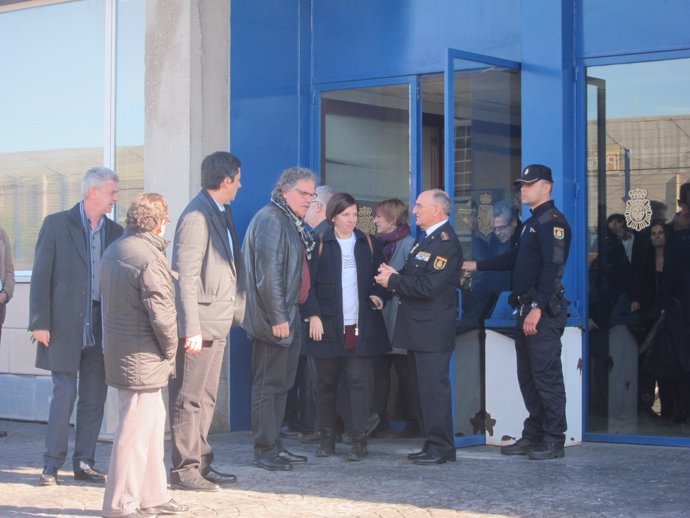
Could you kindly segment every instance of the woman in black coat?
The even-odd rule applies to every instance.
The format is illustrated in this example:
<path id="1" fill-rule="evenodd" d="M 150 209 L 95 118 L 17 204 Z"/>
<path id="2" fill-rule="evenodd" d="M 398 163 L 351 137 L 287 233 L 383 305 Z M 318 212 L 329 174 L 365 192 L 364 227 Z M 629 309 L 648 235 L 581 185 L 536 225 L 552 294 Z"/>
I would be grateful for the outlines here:
<path id="1" fill-rule="evenodd" d="M 352 414 L 352 449 L 347 458 L 351 460 L 362 460 L 367 454 L 366 425 L 369 414 L 369 381 L 371 358 L 391 350 L 381 311 L 386 292 L 372 280 L 383 260 L 382 250 L 376 240 L 356 229 L 358 207 L 354 198 L 348 194 L 338 192 L 329 202 L 326 209 L 326 217 L 331 226 L 320 239 L 310 261 L 311 286 L 308 298 L 301 308 L 302 315 L 309 323 L 309 335 L 305 347 L 305 355 L 313 357 L 317 376 L 317 410 L 321 426 L 321 442 L 316 456 L 328 456 L 335 453 L 336 391 L 341 372 L 346 376 Z"/>

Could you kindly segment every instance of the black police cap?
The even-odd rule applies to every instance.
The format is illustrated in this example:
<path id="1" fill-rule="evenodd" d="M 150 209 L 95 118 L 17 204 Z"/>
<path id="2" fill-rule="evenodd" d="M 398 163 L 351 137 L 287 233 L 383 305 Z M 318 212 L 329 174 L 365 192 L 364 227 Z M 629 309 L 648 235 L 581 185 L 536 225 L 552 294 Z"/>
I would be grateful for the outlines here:
<path id="1" fill-rule="evenodd" d="M 552 172 L 549 167 L 541 164 L 532 164 L 525 167 L 520 178 L 514 182 L 515 185 L 522 184 L 531 184 L 539 180 L 544 180 L 553 183 Z"/>

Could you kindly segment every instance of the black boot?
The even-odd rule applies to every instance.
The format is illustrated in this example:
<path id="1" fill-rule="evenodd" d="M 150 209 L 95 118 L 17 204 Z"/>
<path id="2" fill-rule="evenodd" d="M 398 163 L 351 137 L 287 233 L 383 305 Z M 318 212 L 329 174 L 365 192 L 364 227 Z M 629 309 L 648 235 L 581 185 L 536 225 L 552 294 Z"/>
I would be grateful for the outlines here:
<path id="1" fill-rule="evenodd" d="M 333 430 L 330 428 L 323 428 L 320 433 L 320 444 L 317 450 L 316 455 L 318 457 L 327 457 L 335 454 L 335 436 Z"/>
<path id="2" fill-rule="evenodd" d="M 364 459 L 368 455 L 367 444 L 367 438 L 366 434 L 358 433 L 353 432 L 352 437 L 352 447 L 346 458 L 350 461 L 359 461 Z"/>

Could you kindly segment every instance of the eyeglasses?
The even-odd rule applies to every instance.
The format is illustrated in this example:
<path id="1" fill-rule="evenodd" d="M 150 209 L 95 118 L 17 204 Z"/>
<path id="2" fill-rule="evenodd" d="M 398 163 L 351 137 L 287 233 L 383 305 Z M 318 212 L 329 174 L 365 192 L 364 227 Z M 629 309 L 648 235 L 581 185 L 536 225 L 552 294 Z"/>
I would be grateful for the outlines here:
<path id="1" fill-rule="evenodd" d="M 317 197 L 317 194 L 304 191 L 301 190 L 293 186 L 293 190 L 299 194 L 302 198 L 308 199 L 312 201 Z"/>
<path id="2" fill-rule="evenodd" d="M 493 232 L 501 232 L 509 228 L 511 225 L 510 223 L 502 225 L 494 226 L 493 230 L 495 231 Z"/>

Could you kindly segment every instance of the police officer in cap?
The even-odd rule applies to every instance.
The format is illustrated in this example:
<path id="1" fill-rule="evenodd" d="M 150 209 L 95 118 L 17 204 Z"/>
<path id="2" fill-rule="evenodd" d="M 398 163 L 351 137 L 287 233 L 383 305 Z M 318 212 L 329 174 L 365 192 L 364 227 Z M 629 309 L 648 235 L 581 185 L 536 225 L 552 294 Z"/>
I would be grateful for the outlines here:
<path id="1" fill-rule="evenodd" d="M 501 452 L 506 455 L 527 455 L 532 461 L 563 457 L 566 428 L 566 399 L 561 360 L 561 339 L 567 316 L 567 305 L 561 281 L 571 242 L 571 229 L 565 217 L 555 206 L 551 198 L 553 183 L 551 168 L 535 163 L 526 167 L 515 184 L 519 185 L 522 202 L 530 207 L 532 215 L 524 224 L 519 240 L 514 248 L 504 255 L 480 261 L 465 261 L 462 269 L 469 272 L 477 270 L 512 270 L 512 293 L 509 300 L 516 310 L 517 319 L 515 340 L 518 379 L 524 402 L 529 414 L 525 421 L 521 439 L 511 445 L 502 447 Z"/>

